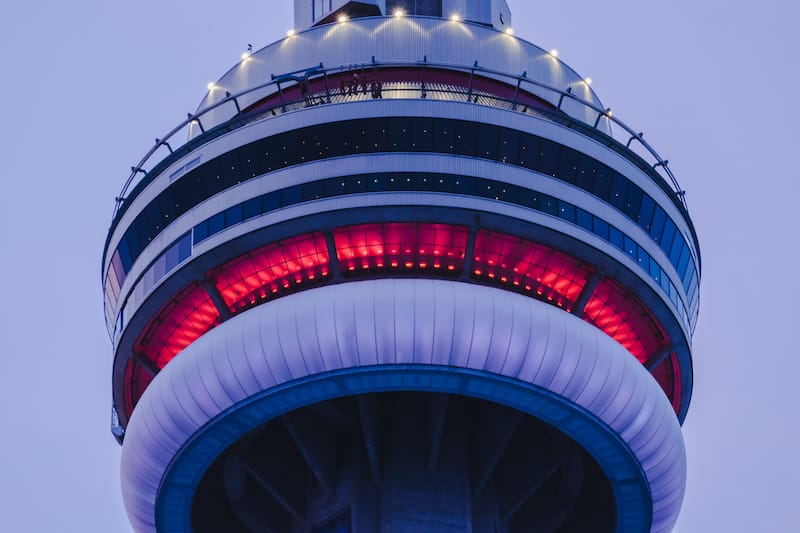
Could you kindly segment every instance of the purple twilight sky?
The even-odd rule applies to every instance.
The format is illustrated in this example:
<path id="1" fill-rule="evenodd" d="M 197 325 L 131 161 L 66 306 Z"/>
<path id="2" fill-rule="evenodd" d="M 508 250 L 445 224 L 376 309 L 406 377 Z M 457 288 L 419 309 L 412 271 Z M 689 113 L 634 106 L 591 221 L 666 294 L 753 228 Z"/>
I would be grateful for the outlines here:
<path id="1" fill-rule="evenodd" d="M 0 104 L 5 118 L 0 129 L 0 161 L 3 177 L 0 192 L 0 278 L 6 299 L 0 311 L 3 381 L 0 391 L 0 530 L 11 532 L 129 532 L 119 493 L 119 448 L 109 432 L 111 347 L 103 323 L 99 266 L 114 199 L 130 169 L 153 142 L 194 109 L 211 82 L 235 63 L 249 42 L 259 48 L 283 36 L 292 25 L 291 0 L 241 0 L 229 3 L 183 0 L 123 2 L 42 0 L 6 3 L 0 22 Z M 510 0 L 516 34 L 547 49 L 558 48 L 559 57 L 592 81 L 598 95 L 623 121 L 644 132 L 647 140 L 667 159 L 687 192 L 687 201 L 700 236 L 703 265 L 700 318 L 694 341 L 695 391 L 684 430 L 690 467 L 687 494 L 676 532 L 793 532 L 800 521 L 800 462 L 797 451 L 800 429 L 796 383 L 800 364 L 792 317 L 800 295 L 797 207 L 800 173 L 787 160 L 797 155 L 797 101 L 800 4 L 789 0 L 644 2 L 628 0 L 554 2 Z"/>

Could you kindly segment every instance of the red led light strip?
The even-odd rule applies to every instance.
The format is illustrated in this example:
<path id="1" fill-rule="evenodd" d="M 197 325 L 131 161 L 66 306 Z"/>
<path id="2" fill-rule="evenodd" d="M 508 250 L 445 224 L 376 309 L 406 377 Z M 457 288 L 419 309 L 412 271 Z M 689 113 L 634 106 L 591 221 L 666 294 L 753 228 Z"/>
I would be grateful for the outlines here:
<path id="1" fill-rule="evenodd" d="M 635 356 L 643 364 L 648 357 L 669 344 L 669 338 L 649 311 L 639 301 L 636 297 L 611 278 L 605 278 L 598 285 L 584 308 L 584 319 L 594 325 L 616 340 Z"/>
<path id="2" fill-rule="evenodd" d="M 339 268 L 345 277 L 392 275 L 429 275 L 437 277 L 455 276 L 463 271 L 469 231 L 466 227 L 444 224 L 408 223 L 386 223 L 349 226 L 335 229 L 333 235 Z M 470 275 L 473 279 L 523 293 L 570 311 L 593 271 L 592 267 L 566 254 L 534 242 L 497 232 L 481 230 L 476 235 Z M 270 244 L 238 257 L 207 274 L 233 315 L 258 304 L 330 279 L 330 259 L 325 236 L 317 231 Z M 209 294 L 200 283 L 191 283 L 159 311 L 137 340 L 133 349 L 162 368 L 185 347 L 219 323 L 220 315 Z M 647 308 L 622 286 L 610 278 L 605 278 L 597 286 L 584 308 L 584 319 L 618 341 L 642 363 L 651 355 L 669 344 L 669 338 Z M 124 403 L 128 415 L 152 378 L 145 368 L 129 360 L 125 373 Z M 676 356 L 674 352 L 652 372 L 677 410 L 680 406 L 680 379 Z"/>
<path id="3" fill-rule="evenodd" d="M 437 224 L 396 223 L 350 226 L 334 230 L 334 237 L 337 256 L 342 273 L 348 277 L 380 272 L 402 274 L 431 272 L 440 275 L 454 275 L 460 273 L 463 268 L 468 231 L 466 227 Z"/>
<path id="4" fill-rule="evenodd" d="M 135 344 L 134 351 L 143 354 L 157 365 L 161 369 L 176 355 L 195 340 L 219 323 L 220 314 L 209 295 L 199 283 L 192 283 L 162 308 L 144 330 Z"/>
<path id="5" fill-rule="evenodd" d="M 316 232 L 277 242 L 253 251 L 230 262 L 212 271 L 209 277 L 218 289 L 230 311 L 236 313 L 265 301 L 279 297 L 304 285 L 320 282 L 330 276 L 329 267 L 330 260 L 324 235 Z"/>
<path id="6" fill-rule="evenodd" d="M 505 234 L 481 230 L 476 236 L 471 276 L 474 278 L 505 286 L 564 308 L 569 312 L 585 285 L 592 271 L 591 267 L 567 255 L 542 245 L 523 239 Z"/>

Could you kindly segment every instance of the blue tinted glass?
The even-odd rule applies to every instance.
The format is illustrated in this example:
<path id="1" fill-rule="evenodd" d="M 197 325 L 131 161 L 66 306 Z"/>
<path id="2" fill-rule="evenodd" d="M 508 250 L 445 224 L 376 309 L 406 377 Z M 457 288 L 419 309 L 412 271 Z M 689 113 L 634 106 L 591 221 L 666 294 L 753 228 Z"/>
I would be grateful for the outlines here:
<path id="1" fill-rule="evenodd" d="M 576 223 L 575 212 L 575 208 L 572 204 L 559 200 L 559 217 L 572 223 Z"/>
<path id="2" fill-rule="evenodd" d="M 541 139 L 540 144 L 540 152 L 538 168 L 542 173 L 552 176 L 556 176 L 558 166 L 559 150 L 560 146 L 553 142 L 545 139 Z"/>
<path id="3" fill-rule="evenodd" d="M 639 187 L 628 182 L 627 185 L 627 189 L 623 211 L 628 217 L 635 221 L 638 220 L 642 204 L 643 191 Z"/>
<path id="4" fill-rule="evenodd" d="M 664 229 L 664 225 L 666 218 L 666 214 L 660 206 L 655 206 L 650 232 L 651 237 L 658 243 L 661 243 L 663 250 L 663 244 L 662 233 Z"/>
<path id="5" fill-rule="evenodd" d="M 637 256 L 636 258 L 638 263 L 645 271 L 649 271 L 649 267 L 650 257 L 644 249 L 637 245 Z"/>
<path id="6" fill-rule="evenodd" d="M 675 237 L 676 228 L 674 224 L 670 219 L 666 219 L 664 226 L 663 232 L 661 236 L 660 246 L 663 251 L 669 256 L 670 250 Z"/>
<path id="7" fill-rule="evenodd" d="M 184 260 L 191 255 L 191 236 L 190 232 L 188 232 L 181 237 L 178 243 L 179 258 L 179 262 Z"/>
<path id="8" fill-rule="evenodd" d="M 653 199 L 649 195 L 645 194 L 642 196 L 641 209 L 637 220 L 638 224 L 648 232 L 650 231 L 655 205 Z"/>
<path id="9" fill-rule="evenodd" d="M 281 206 L 288 206 L 293 205 L 301 201 L 301 190 L 299 185 L 297 186 L 290 187 L 281 191 Z"/>
<path id="10" fill-rule="evenodd" d="M 229 227 L 242 221 L 242 204 L 238 204 L 225 210 L 225 226 Z"/>
<path id="11" fill-rule="evenodd" d="M 215 234 L 223 230 L 225 226 L 224 223 L 224 211 L 213 216 L 208 219 L 208 235 L 210 236 Z"/>
<path id="12" fill-rule="evenodd" d="M 625 247 L 624 248 L 623 235 L 619 230 L 613 226 L 609 225 L 609 240 L 613 245 L 619 249 L 624 251 Z"/>
<path id="13" fill-rule="evenodd" d="M 677 267 L 682 250 L 685 246 L 682 239 L 680 234 L 676 231 L 672 241 L 671 247 L 669 249 L 669 258 L 672 265 Z"/>
<path id="14" fill-rule="evenodd" d="M 580 208 L 577 208 L 576 211 L 577 224 L 587 230 L 591 232 L 594 230 L 594 226 L 593 221 L 594 218 L 591 214 Z M 606 231 L 606 235 L 602 238 L 607 239 L 607 228 Z"/>
<path id="15" fill-rule="evenodd" d="M 541 210 L 554 216 L 558 216 L 558 211 L 557 200 L 549 195 L 541 194 L 541 198 L 540 202 Z"/>
<path id="16" fill-rule="evenodd" d="M 593 229 L 594 233 L 605 240 L 609 241 L 609 227 L 608 223 L 601 219 L 597 217 L 593 217 Z"/>
<path id="17" fill-rule="evenodd" d="M 169 248 L 166 251 L 164 255 L 165 259 L 165 267 L 167 272 L 171 271 L 180 261 L 179 254 L 179 242 L 174 244 Z"/>
<path id="18" fill-rule="evenodd" d="M 619 173 L 615 173 L 613 177 L 611 193 L 609 201 L 613 206 L 622 211 L 624 207 L 624 200 L 626 195 L 627 189 L 630 184 L 630 182 Z"/>
<path id="19" fill-rule="evenodd" d="M 261 201 L 260 197 L 256 197 L 248 200 L 243 203 L 243 219 L 246 220 L 253 218 L 261 214 Z"/>
<path id="20" fill-rule="evenodd" d="M 631 238 L 624 234 L 624 251 L 635 261 L 637 257 L 637 250 L 638 246 L 636 244 Z"/>
<path id="21" fill-rule="evenodd" d="M 207 238 L 209 234 L 208 220 L 206 220 L 197 225 L 193 229 L 193 242 L 196 244 Z"/>
<path id="22" fill-rule="evenodd" d="M 280 197 L 281 199 L 280 191 L 274 191 L 261 196 L 262 203 L 262 212 L 267 213 L 276 209 L 280 208 Z"/>

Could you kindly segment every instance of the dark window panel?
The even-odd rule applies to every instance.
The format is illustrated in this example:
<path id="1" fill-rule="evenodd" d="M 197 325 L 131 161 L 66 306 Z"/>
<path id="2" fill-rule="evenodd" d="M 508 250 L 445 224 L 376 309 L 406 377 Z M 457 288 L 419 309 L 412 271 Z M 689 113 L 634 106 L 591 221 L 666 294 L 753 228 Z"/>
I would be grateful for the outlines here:
<path id="1" fill-rule="evenodd" d="M 623 239 L 623 234 L 616 227 L 609 225 L 609 242 L 620 250 L 625 251 L 625 247 Z"/>
<path id="2" fill-rule="evenodd" d="M 411 133 L 412 131 L 411 151 L 416 152 L 430 152 L 433 148 L 433 120 L 429 118 L 417 118 L 412 122 Z"/>
<path id="3" fill-rule="evenodd" d="M 519 140 L 520 134 L 518 131 L 505 128 L 501 130 L 498 157 L 502 162 L 514 165 L 519 165 Z"/>
<path id="4" fill-rule="evenodd" d="M 609 240 L 609 224 L 605 221 L 597 217 L 593 217 L 593 230 L 595 234 L 599 236 L 605 240 Z"/>
<path id="5" fill-rule="evenodd" d="M 262 212 L 265 213 L 275 210 L 281 207 L 281 196 L 280 191 L 273 191 L 262 196 Z"/>
<path id="6" fill-rule="evenodd" d="M 578 152 L 573 149 L 566 147 L 561 147 L 558 170 L 557 175 L 559 179 L 575 185 L 577 181 L 579 161 L 580 157 Z"/>
<path id="7" fill-rule="evenodd" d="M 436 119 L 433 124 L 434 133 L 433 137 L 434 141 L 434 151 L 442 153 L 452 153 L 455 151 L 456 133 L 456 121 L 448 119 Z"/>
<path id="8" fill-rule="evenodd" d="M 591 214 L 584 210 L 580 208 L 576 208 L 576 218 L 577 224 L 585 229 L 590 232 L 593 232 L 594 228 L 593 220 L 594 218 Z M 606 232 L 606 236 L 603 238 L 607 239 L 607 229 Z"/>
<path id="9" fill-rule="evenodd" d="M 256 197 L 248 200 L 243 203 L 243 218 L 246 220 L 261 215 L 261 201 L 260 197 Z"/>
<path id="10" fill-rule="evenodd" d="M 682 250 L 685 246 L 680 234 L 677 230 L 674 235 L 668 256 L 670 261 L 673 265 L 677 267 L 680 257 Z"/>
<path id="11" fill-rule="evenodd" d="M 559 211 L 558 215 L 559 217 L 572 223 L 576 223 L 576 219 L 575 206 L 569 203 L 559 200 L 558 204 L 559 206 Z"/>
<path id="12" fill-rule="evenodd" d="M 607 202 L 610 200 L 613 176 L 615 172 L 605 165 L 600 163 L 598 166 L 594 188 L 592 192 L 601 199 Z"/>
<path id="13" fill-rule="evenodd" d="M 639 217 L 642 205 L 643 191 L 639 187 L 629 183 L 627 189 L 627 191 L 623 208 L 623 212 L 630 218 L 635 221 L 637 221 Z"/>
<path id="14" fill-rule="evenodd" d="M 224 217 L 224 211 L 213 216 L 208 219 L 208 235 L 210 236 L 215 234 L 221 231 L 225 228 Z"/>
<path id="15" fill-rule="evenodd" d="M 548 195 L 542 194 L 540 204 L 541 210 L 551 215 L 558 216 L 558 203 L 556 199 Z"/>
<path id="16" fill-rule="evenodd" d="M 612 184 L 611 193 L 609 199 L 609 203 L 621 211 L 623 211 L 624 205 L 624 201 L 628 188 L 631 184 L 625 177 L 618 173 L 615 173 L 612 180 Z"/>
<path id="17" fill-rule="evenodd" d="M 206 220 L 193 227 L 193 240 L 194 244 L 201 242 L 209 236 L 209 227 L 208 220 Z"/>
<path id="18" fill-rule="evenodd" d="M 592 193 L 597 175 L 598 162 L 594 159 L 586 156 L 581 156 L 579 160 L 579 167 L 576 181 L 576 185 L 582 189 Z"/>
<path id="19" fill-rule="evenodd" d="M 495 126 L 484 127 L 486 126 L 478 128 L 478 148 L 477 155 L 480 157 L 490 159 L 498 159 L 499 128 Z"/>
<path id="20" fill-rule="evenodd" d="M 555 176 L 558 169 L 558 165 L 560 146 L 553 142 L 545 139 L 541 139 L 538 166 L 539 171 L 546 175 Z"/>
<path id="21" fill-rule="evenodd" d="M 229 227 L 242 221 L 242 204 L 238 204 L 225 210 L 224 214 L 225 218 L 225 227 Z"/>
<path id="22" fill-rule="evenodd" d="M 644 231 L 650 232 L 653 215 L 655 207 L 655 202 L 649 195 L 643 194 L 641 203 L 641 207 L 637 221 L 640 226 L 646 230 Z"/>
<path id="23" fill-rule="evenodd" d="M 538 164 L 540 149 L 540 140 L 538 137 L 528 134 L 521 133 L 520 137 L 518 155 L 520 165 L 526 168 L 534 170 L 538 168 Z"/>
<path id="24" fill-rule="evenodd" d="M 655 235 L 655 239 L 659 244 L 662 250 L 668 255 L 676 230 L 674 223 L 669 219 L 666 216 L 663 210 L 657 206 L 653 218 L 654 222 L 651 231 L 651 236 Z"/>

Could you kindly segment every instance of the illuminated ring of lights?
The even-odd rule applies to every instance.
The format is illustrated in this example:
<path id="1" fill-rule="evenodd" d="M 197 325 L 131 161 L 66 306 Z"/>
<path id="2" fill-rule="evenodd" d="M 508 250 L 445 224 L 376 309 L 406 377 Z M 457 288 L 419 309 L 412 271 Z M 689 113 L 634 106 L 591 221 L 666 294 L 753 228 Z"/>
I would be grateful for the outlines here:
<path id="1" fill-rule="evenodd" d="M 588 452 L 608 476 L 617 506 L 618 531 L 668 531 L 676 520 L 685 485 L 685 455 L 680 429 L 670 405 L 658 385 L 628 352 L 599 330 L 543 302 L 481 286 L 444 280 L 382 279 L 328 286 L 306 291 L 252 309 L 220 325 L 187 348 L 158 375 L 142 397 L 128 427 L 122 454 L 122 493 L 132 524 L 139 531 L 185 531 L 191 523 L 191 501 L 197 485 L 215 458 L 238 439 L 275 416 L 311 403 L 360 393 L 399 390 L 433 391 L 466 395 L 513 407 L 559 428 Z"/>

